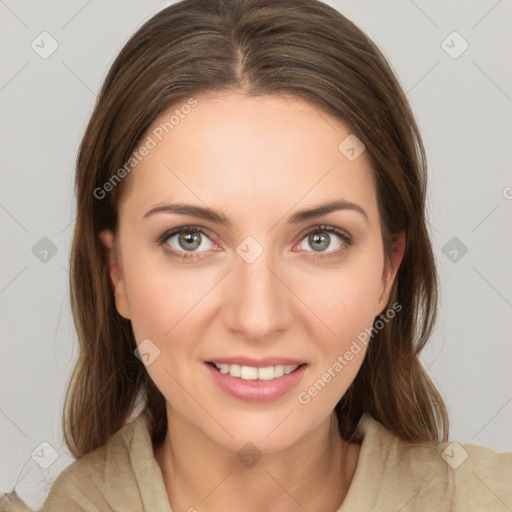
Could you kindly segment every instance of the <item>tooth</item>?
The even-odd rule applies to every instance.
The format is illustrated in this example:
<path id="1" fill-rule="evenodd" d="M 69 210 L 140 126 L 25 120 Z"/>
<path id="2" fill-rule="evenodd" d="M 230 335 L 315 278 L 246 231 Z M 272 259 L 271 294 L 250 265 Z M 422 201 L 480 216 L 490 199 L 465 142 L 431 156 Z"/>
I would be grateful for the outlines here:
<path id="1" fill-rule="evenodd" d="M 274 373 L 274 377 L 281 377 L 283 376 L 285 372 L 284 373 L 285 368 L 284 365 L 276 365 L 275 368 Z"/>
<path id="2" fill-rule="evenodd" d="M 229 373 L 229 369 L 230 365 L 228 364 L 218 364 L 217 367 L 218 367 L 220 372 L 224 374 L 225 374 Z"/>
<path id="3" fill-rule="evenodd" d="M 230 365 L 229 372 L 229 374 L 233 377 L 238 377 L 238 379 L 241 375 L 240 365 L 234 364 L 232 365 Z"/>
<path id="4" fill-rule="evenodd" d="M 258 369 L 254 367 L 242 366 L 241 365 L 240 372 L 241 373 L 240 377 L 245 380 L 257 380 L 258 378 Z"/>
<path id="5" fill-rule="evenodd" d="M 224 374 L 228 374 L 233 377 L 241 378 L 245 380 L 256 380 L 269 381 L 290 373 L 297 369 L 299 365 L 278 365 L 266 367 L 257 367 L 243 366 L 236 364 L 231 365 L 223 363 L 215 364 L 215 365 L 219 371 Z"/>
<path id="6" fill-rule="evenodd" d="M 258 368 L 258 379 L 261 380 L 272 380 L 274 377 L 274 367 L 270 366 L 271 367 L 262 367 Z"/>

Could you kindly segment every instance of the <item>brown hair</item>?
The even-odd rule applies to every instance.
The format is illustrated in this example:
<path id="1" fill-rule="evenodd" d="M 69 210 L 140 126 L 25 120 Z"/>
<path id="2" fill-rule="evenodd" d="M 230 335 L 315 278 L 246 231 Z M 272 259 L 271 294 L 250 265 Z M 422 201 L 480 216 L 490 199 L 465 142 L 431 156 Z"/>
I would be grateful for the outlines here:
<path id="1" fill-rule="evenodd" d="M 144 24 L 127 42 L 109 70 L 79 149 L 76 173 L 77 215 L 71 254 L 70 274 L 71 306 L 81 348 L 66 396 L 63 420 L 64 437 L 72 454 L 77 458 L 106 443 L 126 422 L 140 397 L 148 418 L 153 443 L 159 444 L 165 435 L 167 422 L 164 398 L 134 354 L 136 345 L 130 321 L 118 315 L 108 272 L 105 250 L 97 234 L 104 229 L 116 230 L 118 201 L 129 177 L 122 179 L 103 200 L 96 193 L 129 159 L 154 120 L 172 106 L 203 93 L 242 88 L 249 95 L 278 94 L 303 99 L 345 122 L 365 145 L 374 170 L 385 253 L 389 262 L 391 243 L 400 232 L 406 232 L 405 252 L 387 304 L 399 303 L 403 309 L 373 337 L 359 373 L 336 407 L 341 437 L 350 438 L 365 411 L 402 439 L 418 442 L 445 441 L 448 435 L 448 417 L 441 397 L 417 357 L 432 332 L 437 308 L 437 271 L 426 224 L 426 160 L 421 138 L 407 99 L 384 56 L 373 42 L 359 29 L 336 10 L 316 0 L 182 0 L 162 10 Z"/>

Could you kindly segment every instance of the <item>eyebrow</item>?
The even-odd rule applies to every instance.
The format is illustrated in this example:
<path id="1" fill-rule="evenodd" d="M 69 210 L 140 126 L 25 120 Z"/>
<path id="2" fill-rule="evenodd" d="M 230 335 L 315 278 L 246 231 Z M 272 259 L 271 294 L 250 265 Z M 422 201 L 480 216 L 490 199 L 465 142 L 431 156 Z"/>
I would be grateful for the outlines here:
<path id="1" fill-rule="evenodd" d="M 222 212 L 206 207 L 182 203 L 173 203 L 156 206 L 147 212 L 143 217 L 144 219 L 159 213 L 171 213 L 191 216 L 199 218 L 231 228 L 231 222 Z M 369 222 L 368 216 L 364 209 L 357 204 L 342 199 L 338 199 L 324 204 L 317 205 L 311 208 L 298 211 L 288 218 L 288 223 L 293 224 L 297 224 L 335 211 L 346 210 L 350 210 L 358 212 Z"/>

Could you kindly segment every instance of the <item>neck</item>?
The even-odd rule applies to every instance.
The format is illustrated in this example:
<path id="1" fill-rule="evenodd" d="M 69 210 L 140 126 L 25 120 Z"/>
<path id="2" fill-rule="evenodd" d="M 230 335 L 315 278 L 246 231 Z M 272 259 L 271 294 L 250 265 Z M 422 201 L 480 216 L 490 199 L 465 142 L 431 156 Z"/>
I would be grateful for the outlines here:
<path id="1" fill-rule="evenodd" d="M 356 467 L 359 446 L 349 444 L 339 436 L 337 418 L 334 412 L 305 437 L 282 451 L 265 454 L 254 464 L 243 465 L 235 452 L 219 445 L 177 414 L 168 412 L 168 428 L 164 443 L 155 449 L 155 457 L 160 466 L 172 510 L 198 510 L 211 512 L 243 509 L 248 512 L 265 510 L 269 512 L 278 511 L 302 511 L 316 512 L 337 510 L 345 498 Z"/>

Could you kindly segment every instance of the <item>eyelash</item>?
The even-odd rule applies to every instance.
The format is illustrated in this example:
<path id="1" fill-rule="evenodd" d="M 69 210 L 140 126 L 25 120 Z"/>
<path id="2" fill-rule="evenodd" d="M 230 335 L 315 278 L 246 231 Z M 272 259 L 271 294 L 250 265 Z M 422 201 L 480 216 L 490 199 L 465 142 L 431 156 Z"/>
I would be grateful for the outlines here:
<path id="1" fill-rule="evenodd" d="M 343 243 L 342 247 L 327 253 L 322 253 L 314 252 L 310 257 L 315 260 L 325 260 L 334 257 L 340 256 L 346 249 L 352 245 L 353 241 L 351 236 L 345 231 L 333 226 L 325 225 L 318 225 L 304 234 L 300 241 L 314 234 L 327 232 L 337 235 Z M 157 242 L 159 246 L 163 246 L 170 238 L 177 234 L 188 231 L 205 235 L 208 239 L 212 238 L 205 229 L 198 226 L 189 225 L 171 229 L 165 232 L 158 238 Z M 180 252 L 168 247 L 164 247 L 165 252 L 172 257 L 184 260 L 197 261 L 204 258 L 201 253 L 185 252 Z"/>

